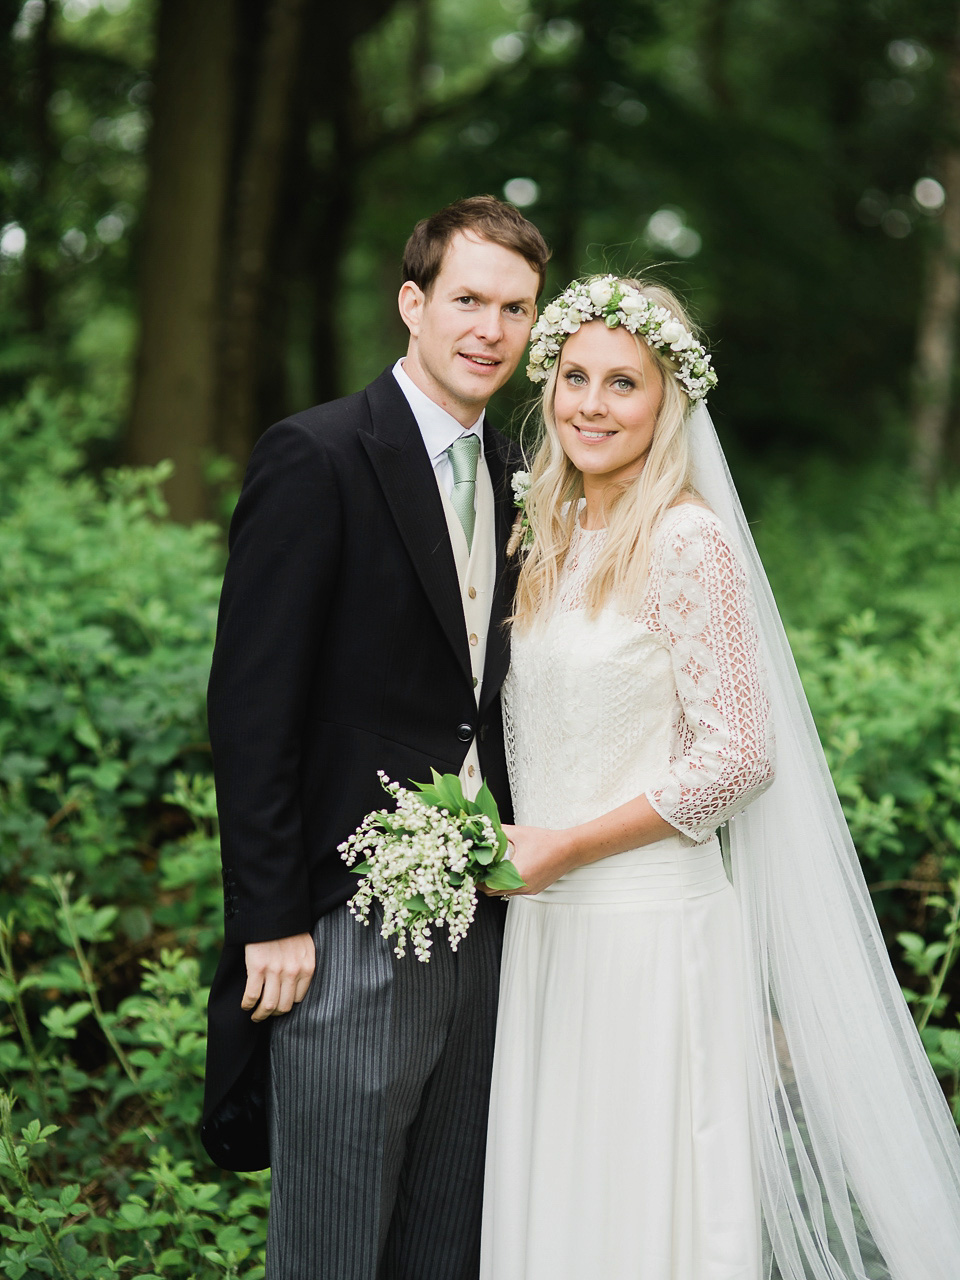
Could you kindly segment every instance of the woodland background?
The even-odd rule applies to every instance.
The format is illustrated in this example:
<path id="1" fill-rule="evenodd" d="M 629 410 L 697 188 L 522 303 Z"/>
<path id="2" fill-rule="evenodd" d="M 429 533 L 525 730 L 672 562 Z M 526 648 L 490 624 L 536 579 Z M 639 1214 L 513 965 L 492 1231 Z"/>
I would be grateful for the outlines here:
<path id="1" fill-rule="evenodd" d="M 403 241 L 416 219 L 464 193 L 505 193 L 537 222 L 555 249 L 548 290 L 587 270 L 653 268 L 688 299 L 709 336 L 721 382 L 711 404 L 785 617 L 888 943 L 948 1100 L 960 1117 L 960 576 L 960 417 L 955 378 L 960 275 L 960 6 L 938 0 L 356 0 L 348 5 L 285 0 L 0 0 L 0 1010 L 0 1270 L 10 1277 L 261 1277 L 268 1175 L 221 1175 L 197 1146 L 205 988 L 216 961 L 222 903 L 203 701 L 229 513 L 254 438 L 286 412 L 360 387 L 404 349 L 395 303 Z M 493 410 L 511 430 L 528 394 L 519 376 Z"/>

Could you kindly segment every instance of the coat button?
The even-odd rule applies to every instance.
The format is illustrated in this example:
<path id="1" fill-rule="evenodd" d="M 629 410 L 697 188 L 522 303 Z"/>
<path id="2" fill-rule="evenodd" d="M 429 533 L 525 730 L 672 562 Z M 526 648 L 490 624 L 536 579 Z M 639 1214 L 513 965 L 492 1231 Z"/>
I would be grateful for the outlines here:
<path id="1" fill-rule="evenodd" d="M 469 742 L 473 736 L 473 729 L 471 725 L 467 723 L 461 723 L 457 728 L 456 732 L 459 740 L 463 742 Z"/>
<path id="2" fill-rule="evenodd" d="M 475 599 L 477 595 L 477 591 L 474 586 L 470 586 L 468 590 L 468 595 L 470 599 Z"/>
<path id="3" fill-rule="evenodd" d="M 478 643 L 478 637 L 475 633 L 471 633 L 469 637 L 469 641 L 470 645 L 475 647 Z"/>

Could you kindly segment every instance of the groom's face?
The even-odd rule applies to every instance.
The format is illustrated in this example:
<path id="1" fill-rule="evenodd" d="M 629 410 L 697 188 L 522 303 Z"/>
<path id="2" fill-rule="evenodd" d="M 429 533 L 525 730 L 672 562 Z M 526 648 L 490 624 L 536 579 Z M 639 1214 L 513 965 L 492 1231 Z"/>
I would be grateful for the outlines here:
<path id="1" fill-rule="evenodd" d="M 420 388 L 466 427 L 473 424 L 492 395 L 509 379 L 523 355 L 535 316 L 539 275 L 519 253 L 469 232 L 457 232 L 446 249 L 441 269 L 426 294 L 408 280 L 400 291 L 400 310 L 411 337 L 404 369 Z"/>

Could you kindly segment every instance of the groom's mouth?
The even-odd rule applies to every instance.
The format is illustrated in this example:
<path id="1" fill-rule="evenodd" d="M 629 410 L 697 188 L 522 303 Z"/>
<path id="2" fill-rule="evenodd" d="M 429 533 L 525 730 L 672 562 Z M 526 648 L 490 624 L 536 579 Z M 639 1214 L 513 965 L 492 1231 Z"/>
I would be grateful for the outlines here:
<path id="1" fill-rule="evenodd" d="M 459 356 L 463 359 L 475 370 L 479 372 L 491 372 L 497 369 L 503 361 L 498 358 L 478 353 L 469 353 L 459 352 Z"/>

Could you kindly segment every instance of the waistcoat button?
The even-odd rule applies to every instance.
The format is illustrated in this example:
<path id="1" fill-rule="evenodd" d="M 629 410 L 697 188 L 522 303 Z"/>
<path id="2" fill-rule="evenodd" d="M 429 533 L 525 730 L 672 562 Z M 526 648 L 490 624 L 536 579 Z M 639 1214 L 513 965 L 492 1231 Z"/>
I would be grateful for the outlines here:
<path id="1" fill-rule="evenodd" d="M 469 742 L 473 736 L 473 729 L 471 725 L 467 723 L 461 723 L 457 728 L 456 732 L 459 740 L 463 742 Z"/>

